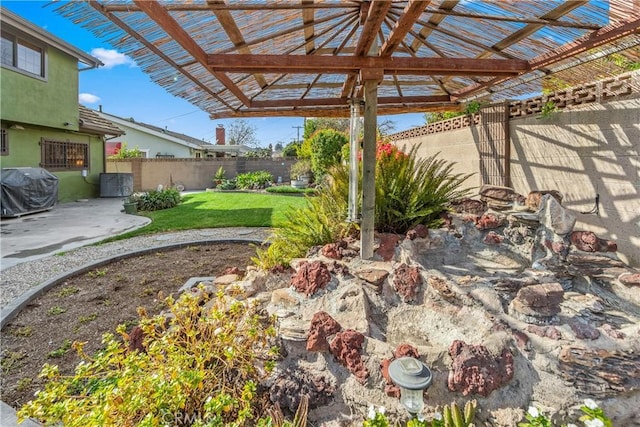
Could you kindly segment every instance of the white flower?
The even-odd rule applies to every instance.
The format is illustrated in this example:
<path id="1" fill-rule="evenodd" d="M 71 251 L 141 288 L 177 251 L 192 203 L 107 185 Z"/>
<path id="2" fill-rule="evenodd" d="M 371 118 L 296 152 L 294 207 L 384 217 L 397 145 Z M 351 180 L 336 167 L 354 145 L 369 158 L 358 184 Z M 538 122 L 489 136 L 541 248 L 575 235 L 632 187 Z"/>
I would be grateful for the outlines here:
<path id="1" fill-rule="evenodd" d="M 527 412 L 531 417 L 536 418 L 540 415 L 539 411 L 536 407 L 532 406 L 530 406 Z"/>
<path id="2" fill-rule="evenodd" d="M 436 412 L 434 416 L 434 419 L 440 421 L 443 419 L 443 415 L 441 414 L 442 413 Z"/>
<path id="3" fill-rule="evenodd" d="M 598 406 L 596 402 L 594 400 L 590 399 L 585 399 L 584 401 L 584 405 L 590 409 L 592 409 L 593 410 L 598 408 Z"/>
<path id="4" fill-rule="evenodd" d="M 374 419 L 376 415 L 376 413 L 375 409 L 373 405 L 370 405 L 368 408 L 368 416 L 367 414 L 368 419 Z"/>
<path id="5" fill-rule="evenodd" d="M 418 421 L 423 422 L 425 421 L 425 416 L 421 413 L 417 415 L 417 417 Z"/>
<path id="6" fill-rule="evenodd" d="M 378 408 L 378 412 L 383 415 L 385 414 L 386 410 L 387 409 L 383 406 L 381 406 Z"/>
<path id="7" fill-rule="evenodd" d="M 605 426 L 603 422 L 599 419 L 595 418 L 597 419 L 587 420 L 585 420 L 584 423 L 586 427 L 603 427 Z"/>

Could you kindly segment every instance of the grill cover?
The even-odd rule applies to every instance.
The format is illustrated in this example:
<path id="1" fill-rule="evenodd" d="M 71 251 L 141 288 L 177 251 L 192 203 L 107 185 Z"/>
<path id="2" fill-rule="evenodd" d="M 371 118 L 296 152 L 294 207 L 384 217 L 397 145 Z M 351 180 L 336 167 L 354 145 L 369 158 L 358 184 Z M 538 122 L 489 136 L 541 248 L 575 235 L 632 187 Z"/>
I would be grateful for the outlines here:
<path id="1" fill-rule="evenodd" d="M 0 209 L 2 217 L 8 217 L 17 216 L 49 209 L 55 206 L 57 202 L 58 192 L 58 178 L 46 170 L 41 168 L 22 167 L 20 168 L 3 168 L 1 171 L 0 184 L 1 188 L 0 199 Z"/>

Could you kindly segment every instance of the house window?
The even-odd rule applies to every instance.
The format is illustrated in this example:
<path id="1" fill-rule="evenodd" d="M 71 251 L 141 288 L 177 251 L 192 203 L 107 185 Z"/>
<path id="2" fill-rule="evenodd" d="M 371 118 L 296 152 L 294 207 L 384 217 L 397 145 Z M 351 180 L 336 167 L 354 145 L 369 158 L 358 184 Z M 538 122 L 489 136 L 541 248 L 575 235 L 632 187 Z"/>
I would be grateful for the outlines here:
<path id="1" fill-rule="evenodd" d="M 89 145 L 84 143 L 78 143 L 66 141 L 60 141 L 41 139 L 41 166 L 50 170 L 76 170 L 89 169 Z"/>
<path id="2" fill-rule="evenodd" d="M 1 61 L 2 65 L 17 69 L 36 76 L 45 77 L 45 48 L 6 32 L 2 32 L 1 37 Z"/>
<path id="3" fill-rule="evenodd" d="M 0 155 L 4 156 L 9 154 L 8 137 L 8 133 L 6 129 L 2 128 L 0 131 L 1 140 Z"/>

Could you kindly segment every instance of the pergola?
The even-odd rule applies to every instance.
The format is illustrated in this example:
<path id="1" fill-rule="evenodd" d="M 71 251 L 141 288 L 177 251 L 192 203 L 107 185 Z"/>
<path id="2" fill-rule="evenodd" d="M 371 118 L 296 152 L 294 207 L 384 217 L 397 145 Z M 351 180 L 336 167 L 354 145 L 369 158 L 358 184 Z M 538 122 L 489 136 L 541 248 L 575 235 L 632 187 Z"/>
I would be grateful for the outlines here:
<path id="1" fill-rule="evenodd" d="M 485 0 L 368 0 L 350 1 L 326 0 L 196 0 L 174 1 L 140 0 L 88 0 L 61 4 L 56 11 L 93 32 L 133 58 L 152 80 L 174 95 L 182 97 L 210 114 L 212 118 L 295 116 L 302 117 L 357 117 L 364 104 L 363 184 L 361 233 L 363 259 L 373 256 L 374 171 L 377 115 L 456 110 L 470 100 L 496 101 L 541 92 L 541 82 L 555 75 L 570 74 L 573 83 L 584 83 L 604 73 L 598 60 L 614 54 L 636 61 L 640 60 L 640 0 L 505 1 Z"/>

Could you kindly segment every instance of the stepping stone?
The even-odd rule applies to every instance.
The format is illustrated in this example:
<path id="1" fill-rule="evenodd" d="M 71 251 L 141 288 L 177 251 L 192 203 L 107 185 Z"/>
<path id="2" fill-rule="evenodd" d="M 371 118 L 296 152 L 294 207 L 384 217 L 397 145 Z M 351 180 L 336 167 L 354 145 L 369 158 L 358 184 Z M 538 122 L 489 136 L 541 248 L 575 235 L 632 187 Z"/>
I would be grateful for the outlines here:
<path id="1" fill-rule="evenodd" d="M 185 292 L 196 286 L 201 283 L 211 283 L 217 278 L 214 276 L 209 276 L 205 277 L 192 277 L 187 280 L 181 287 L 178 292 Z"/>

